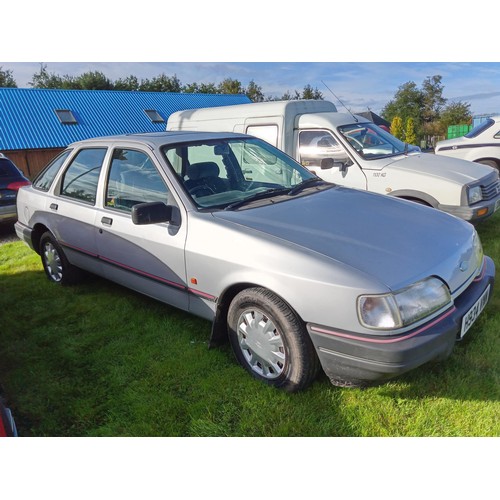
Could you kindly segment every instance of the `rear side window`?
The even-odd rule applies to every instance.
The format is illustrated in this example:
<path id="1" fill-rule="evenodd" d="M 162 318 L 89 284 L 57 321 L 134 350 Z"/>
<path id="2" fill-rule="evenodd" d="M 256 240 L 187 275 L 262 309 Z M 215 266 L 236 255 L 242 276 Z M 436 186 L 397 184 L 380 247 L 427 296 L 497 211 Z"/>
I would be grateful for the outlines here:
<path id="1" fill-rule="evenodd" d="M 0 178 L 4 178 L 19 177 L 20 173 L 16 166 L 8 159 L 6 158 L 0 158 Z"/>
<path id="2" fill-rule="evenodd" d="M 65 161 L 72 150 L 67 150 L 60 155 L 55 158 L 35 179 L 33 183 L 33 187 L 43 191 L 48 191 L 50 188 L 55 177 L 62 165 Z"/>
<path id="3" fill-rule="evenodd" d="M 65 172 L 62 181 L 60 194 L 81 201 L 88 203 L 95 204 L 99 176 L 104 158 L 106 153 L 106 148 L 90 148 L 79 151 Z"/>

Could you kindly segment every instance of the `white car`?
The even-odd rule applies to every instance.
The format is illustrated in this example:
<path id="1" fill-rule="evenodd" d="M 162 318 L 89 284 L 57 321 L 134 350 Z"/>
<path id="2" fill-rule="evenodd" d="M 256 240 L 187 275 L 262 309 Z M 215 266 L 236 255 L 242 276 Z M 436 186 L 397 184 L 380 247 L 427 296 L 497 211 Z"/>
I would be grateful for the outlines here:
<path id="1" fill-rule="evenodd" d="M 443 155 L 472 161 L 490 166 L 500 170 L 500 114 L 487 119 L 474 128 L 465 136 L 438 142 L 435 148 L 435 153 L 439 155 Z"/>

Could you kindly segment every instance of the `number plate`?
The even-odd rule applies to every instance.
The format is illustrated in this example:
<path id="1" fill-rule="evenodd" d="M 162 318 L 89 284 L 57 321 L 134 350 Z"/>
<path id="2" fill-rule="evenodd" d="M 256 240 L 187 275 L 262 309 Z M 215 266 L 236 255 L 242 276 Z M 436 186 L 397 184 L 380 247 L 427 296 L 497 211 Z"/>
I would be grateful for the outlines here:
<path id="1" fill-rule="evenodd" d="M 471 308 L 465 315 L 462 320 L 462 326 L 460 336 L 460 340 L 464 336 L 479 316 L 485 307 L 488 301 L 490 289 L 490 286 L 488 286 L 481 296 Z"/>
<path id="2" fill-rule="evenodd" d="M 495 210 L 494 208 L 495 213 L 499 208 L 500 210 L 500 199 L 498 200 L 497 200 L 495 204 Z"/>

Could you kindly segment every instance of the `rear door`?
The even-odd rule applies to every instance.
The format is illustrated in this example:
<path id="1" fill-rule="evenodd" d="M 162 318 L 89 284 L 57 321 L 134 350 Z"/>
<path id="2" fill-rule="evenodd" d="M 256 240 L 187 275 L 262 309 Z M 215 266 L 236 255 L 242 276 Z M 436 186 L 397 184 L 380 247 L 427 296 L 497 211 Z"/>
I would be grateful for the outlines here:
<path id="1" fill-rule="evenodd" d="M 95 237 L 95 223 L 98 186 L 103 163 L 108 150 L 106 147 L 86 147 L 77 151 L 61 176 L 54 190 L 54 194 L 48 197 L 46 204 L 47 225 L 64 249 L 69 260 L 75 265 L 99 274 L 98 254 Z"/>

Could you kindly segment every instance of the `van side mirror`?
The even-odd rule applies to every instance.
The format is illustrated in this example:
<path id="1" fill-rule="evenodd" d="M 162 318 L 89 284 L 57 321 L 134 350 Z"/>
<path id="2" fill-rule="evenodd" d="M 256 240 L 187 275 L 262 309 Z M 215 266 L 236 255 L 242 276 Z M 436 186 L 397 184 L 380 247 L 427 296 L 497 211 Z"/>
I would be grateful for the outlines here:
<path id="1" fill-rule="evenodd" d="M 162 202 L 151 202 L 149 203 L 142 203 L 134 205 L 131 212 L 132 220 L 135 225 L 144 225 L 165 222 L 175 225 L 180 225 L 180 212 L 177 206 L 167 205 Z"/>
<path id="2" fill-rule="evenodd" d="M 334 160 L 333 158 L 325 158 L 321 160 L 320 167 L 323 170 L 334 168 L 338 168 L 341 173 L 347 171 L 347 168 L 353 164 L 352 160 L 349 158 L 345 158 L 345 160 L 341 161 Z"/>

